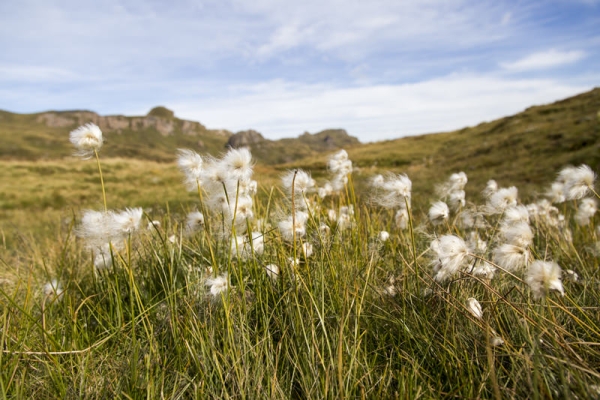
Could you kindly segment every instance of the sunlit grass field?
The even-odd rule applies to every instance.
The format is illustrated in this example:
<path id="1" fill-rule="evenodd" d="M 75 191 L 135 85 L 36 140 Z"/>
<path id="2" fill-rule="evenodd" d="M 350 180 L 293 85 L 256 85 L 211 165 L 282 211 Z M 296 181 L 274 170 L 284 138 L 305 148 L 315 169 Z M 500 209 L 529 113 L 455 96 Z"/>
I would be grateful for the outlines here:
<path id="1" fill-rule="evenodd" d="M 497 264 L 495 250 L 507 241 L 507 211 L 487 212 L 481 187 L 471 188 L 464 204 L 437 221 L 429 218 L 436 186 L 444 183 L 452 171 L 412 187 L 428 187 L 426 194 L 414 191 L 391 198 L 380 195 L 383 186 L 370 185 L 379 169 L 364 168 L 347 174 L 339 191 L 321 197 L 315 187 L 296 187 L 301 173 L 287 173 L 294 190 L 288 192 L 279 178 L 283 172 L 255 165 L 252 177 L 259 184 L 242 221 L 240 185 L 226 196 L 228 212 L 215 210 L 208 185 L 188 192 L 176 164 L 122 159 L 101 159 L 107 210 L 143 207 L 143 213 L 133 227 L 113 241 L 101 261 L 84 228 L 87 209 L 102 212 L 105 207 L 97 161 L 69 159 L 39 163 L 3 161 L 0 176 L 2 211 L 2 265 L 0 279 L 0 389 L 3 397 L 30 398 L 594 398 L 600 396 L 600 348 L 598 236 L 593 215 L 589 224 L 580 226 L 574 219 L 582 205 L 579 200 L 562 201 L 550 217 L 531 208 L 526 220 L 533 236 L 523 244 L 524 264 L 510 270 Z M 533 260 L 556 261 L 562 270 L 560 290 L 550 291 L 549 279 L 536 292 L 527 279 Z M 446 280 L 435 270 L 447 268 L 434 240 L 452 236 L 475 244 L 457 252 L 462 261 Z M 195 209 L 203 213 L 203 223 L 191 229 L 185 218 Z M 330 173 L 322 169 L 313 176 L 322 188 Z M 477 275 L 475 267 L 492 265 L 494 275 Z M 282 221 L 304 224 L 290 233 Z M 470 224 L 463 221 L 467 210 L 480 222 Z M 527 197 L 518 204 L 532 204 L 539 199 Z M 398 209 L 405 209 L 407 217 L 398 221 Z M 398 174 L 386 177 L 395 184 Z"/>

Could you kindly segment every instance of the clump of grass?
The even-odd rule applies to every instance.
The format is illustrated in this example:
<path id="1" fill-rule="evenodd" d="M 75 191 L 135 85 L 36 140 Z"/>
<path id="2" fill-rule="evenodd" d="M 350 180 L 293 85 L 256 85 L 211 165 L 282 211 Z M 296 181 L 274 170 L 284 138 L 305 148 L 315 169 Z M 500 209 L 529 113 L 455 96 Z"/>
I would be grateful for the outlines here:
<path id="1" fill-rule="evenodd" d="M 598 318 L 598 241 L 593 214 L 577 219 L 578 200 L 562 203 L 560 210 L 547 201 L 519 204 L 515 191 L 488 186 L 487 203 L 479 205 L 465 199 L 466 175 L 457 174 L 438 186 L 440 197 L 457 201 L 430 220 L 429 203 L 413 201 L 410 179 L 405 175 L 376 178 L 373 195 L 356 194 L 348 154 L 336 153 L 330 160 L 330 182 L 314 182 L 308 173 L 294 170 L 284 176 L 282 188 L 252 182 L 252 163 L 247 152 L 236 150 L 219 159 L 198 160 L 195 154 L 181 151 L 186 186 L 198 195 L 184 216 L 168 210 L 151 220 L 137 211 L 124 230 L 117 212 L 101 211 L 68 225 L 52 243 L 30 244 L 19 269 L 8 266 L 0 284 L 0 341 L 0 387 L 3 397 L 64 397 L 349 398 L 432 397 L 499 398 L 596 397 L 600 380 L 600 324 Z M 90 219 L 103 226 L 90 243 Z M 97 262 L 96 246 L 108 242 L 102 263 Z M 593 183 L 585 182 L 589 193 L 594 193 Z"/>

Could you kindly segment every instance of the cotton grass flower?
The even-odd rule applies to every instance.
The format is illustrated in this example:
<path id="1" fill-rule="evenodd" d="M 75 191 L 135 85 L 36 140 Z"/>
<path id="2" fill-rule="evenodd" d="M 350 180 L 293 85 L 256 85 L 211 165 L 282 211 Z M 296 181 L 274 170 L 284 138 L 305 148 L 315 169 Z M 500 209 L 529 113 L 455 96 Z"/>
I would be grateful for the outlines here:
<path id="1" fill-rule="evenodd" d="M 231 252 L 235 257 L 239 256 L 243 260 L 249 259 L 254 255 L 262 255 L 264 251 L 264 235 L 260 232 L 252 232 L 251 235 L 237 236 L 231 241 Z"/>
<path id="2" fill-rule="evenodd" d="M 439 282 L 444 282 L 454 276 L 458 271 L 466 266 L 472 260 L 466 243 L 460 238 L 453 235 L 445 235 L 431 242 L 430 248 L 434 253 L 434 258 L 433 265 L 435 274 L 434 279 Z"/>
<path id="3" fill-rule="evenodd" d="M 230 149 L 221 160 L 224 170 L 228 172 L 229 178 L 235 181 L 240 180 L 249 180 L 251 177 L 253 172 L 252 157 L 250 151 L 246 148 L 241 148 L 237 149 Z"/>
<path id="4" fill-rule="evenodd" d="M 308 193 L 308 191 L 314 187 L 314 181 L 311 177 L 310 174 L 305 171 L 301 170 L 291 170 L 286 173 L 282 178 L 283 187 L 284 187 L 290 196 L 293 190 L 297 196 Z"/>
<path id="5" fill-rule="evenodd" d="M 511 225 L 502 225 L 500 232 L 504 238 L 507 243 L 516 246 L 524 248 L 528 247 L 532 244 L 533 240 L 533 233 L 529 225 L 525 222 L 521 221 L 522 222 L 515 223 Z"/>
<path id="6" fill-rule="evenodd" d="M 46 300 L 52 302 L 56 301 L 61 300 L 64 294 L 64 289 L 61 283 L 57 279 L 53 279 L 44 285 L 42 290 Z"/>
<path id="7" fill-rule="evenodd" d="M 493 250 L 493 259 L 496 264 L 504 270 L 511 272 L 516 271 L 528 265 L 530 253 L 526 248 L 509 244 L 502 244 L 502 245 Z"/>
<path id="8" fill-rule="evenodd" d="M 113 257 L 113 249 L 110 244 L 105 244 L 93 250 L 93 261 L 94 267 L 98 270 L 104 270 L 108 269 L 112 267 L 114 262 Z"/>
<path id="9" fill-rule="evenodd" d="M 161 226 L 161 225 L 160 221 L 156 220 L 153 220 L 149 222 L 148 221 L 147 230 L 151 231 L 156 230 L 158 230 Z"/>
<path id="10" fill-rule="evenodd" d="M 564 182 L 553 182 L 550 189 L 547 193 L 547 195 L 552 203 L 562 203 L 566 201 Z"/>
<path id="11" fill-rule="evenodd" d="M 301 209 L 307 209 L 308 205 L 306 200 L 306 196 L 315 187 L 315 181 L 311 178 L 310 174 L 302 170 L 293 170 L 287 172 L 282 178 L 282 183 L 288 195 L 292 198 L 292 193 L 294 194 L 295 206 Z"/>
<path id="12" fill-rule="evenodd" d="M 498 191 L 499 187 L 496 181 L 492 179 L 488 181 L 485 188 L 481 193 L 485 196 L 483 197 L 489 198 Z"/>
<path id="13" fill-rule="evenodd" d="M 577 200 L 583 198 L 591 192 L 593 192 L 596 176 L 593 170 L 587 165 L 584 164 L 578 167 L 565 167 L 559 174 L 558 181 L 564 182 L 564 192 L 567 200 Z"/>
<path id="14" fill-rule="evenodd" d="M 436 187 L 436 191 L 440 197 L 445 198 L 451 197 L 453 193 L 460 192 L 464 192 L 464 188 L 468 181 L 467 176 L 463 171 L 458 173 L 454 173 L 449 177 L 448 181 L 443 184 Z"/>
<path id="15" fill-rule="evenodd" d="M 469 271 L 473 276 L 483 279 L 489 280 L 493 279 L 497 269 L 494 265 L 486 261 L 478 260 L 474 267 Z"/>
<path id="16" fill-rule="evenodd" d="M 207 278 L 204 285 L 209 287 L 210 294 L 215 298 L 229 289 L 229 282 L 228 278 L 227 273 L 221 275 L 214 278 Z"/>
<path id="17" fill-rule="evenodd" d="M 385 181 L 383 175 L 379 174 L 377 175 L 375 175 L 371 180 L 371 185 L 376 188 L 381 187 L 382 187 Z"/>
<path id="18" fill-rule="evenodd" d="M 409 216 L 408 211 L 406 208 L 402 208 L 398 210 L 397 211 L 395 215 L 394 220 L 394 221 L 399 230 L 405 230 L 408 228 Z"/>
<path id="19" fill-rule="evenodd" d="M 77 150 L 75 155 L 85 159 L 91 158 L 97 150 L 101 148 L 103 144 L 103 139 L 102 132 L 98 126 L 92 123 L 88 123 L 70 132 L 70 140 Z"/>
<path id="20" fill-rule="evenodd" d="M 185 231 L 189 234 L 199 231 L 204 225 L 204 215 L 199 211 L 193 211 L 187 214 L 185 221 Z"/>
<path id="21" fill-rule="evenodd" d="M 343 149 L 331 156 L 328 161 L 328 167 L 331 173 L 339 177 L 349 175 L 352 171 L 352 162 L 348 158 L 348 153 Z"/>
<path id="22" fill-rule="evenodd" d="M 430 222 L 435 226 L 442 224 L 448 220 L 450 211 L 448 205 L 442 201 L 438 201 L 433 204 L 429 210 L 428 214 Z"/>
<path id="23" fill-rule="evenodd" d="M 515 206 L 511 206 L 505 209 L 502 224 L 509 225 L 515 224 L 523 222 L 529 224 L 529 212 L 526 206 L 520 205 Z"/>
<path id="24" fill-rule="evenodd" d="M 301 211 L 297 211 L 294 219 L 291 215 L 284 220 L 279 222 L 278 226 L 283 239 L 287 241 L 293 241 L 294 235 L 295 235 L 297 239 L 304 237 L 306 233 L 306 227 L 305 225 L 308 219 L 308 213 Z"/>
<path id="25" fill-rule="evenodd" d="M 575 215 L 574 218 L 576 222 L 579 226 L 586 226 L 590 224 L 591 219 L 597 211 L 597 204 L 595 199 L 589 198 L 585 198 L 580 201 L 579 206 Z"/>
<path id="26" fill-rule="evenodd" d="M 503 213 L 505 209 L 512 206 L 516 206 L 517 200 L 518 191 L 516 187 L 512 186 L 513 187 L 498 189 L 495 193 L 490 196 L 486 205 L 486 211 L 490 214 L 498 214 Z"/>
<path id="27" fill-rule="evenodd" d="M 571 269 L 569 269 L 564 271 L 565 275 L 565 280 L 567 280 L 573 282 L 578 282 L 579 280 L 579 276 L 576 272 Z"/>
<path id="28" fill-rule="evenodd" d="M 378 235 L 378 239 L 382 242 L 384 242 L 388 241 L 390 236 L 389 232 L 385 231 L 380 231 Z"/>
<path id="29" fill-rule="evenodd" d="M 467 309 L 475 318 L 480 319 L 482 318 L 483 314 L 482 306 L 481 305 L 476 299 L 471 297 L 467 299 Z"/>
<path id="30" fill-rule="evenodd" d="M 180 169 L 185 174 L 185 184 L 188 190 L 191 191 L 197 190 L 201 182 L 204 171 L 203 166 L 203 158 L 193 150 L 185 149 L 178 149 L 177 163 Z"/>
<path id="31" fill-rule="evenodd" d="M 83 238 L 86 242 L 88 248 L 99 246 L 110 241 L 115 237 L 113 230 L 113 226 L 111 222 L 111 213 L 92 210 L 84 210 L 80 225 L 76 228 L 75 232 L 77 236 Z"/>
<path id="32" fill-rule="evenodd" d="M 561 280 L 561 270 L 557 263 L 552 261 L 544 262 L 546 261 L 535 260 L 529 267 L 526 273 L 525 281 L 530 287 L 536 300 L 543 298 L 552 290 L 557 291 L 564 296 L 564 291 Z"/>
<path id="33" fill-rule="evenodd" d="M 113 225 L 113 229 L 117 232 L 119 232 L 124 236 L 130 235 L 138 230 L 140 226 L 141 220 L 143 216 L 143 209 L 140 207 L 136 208 L 127 208 L 120 212 L 115 212 L 111 213 L 111 224 Z"/>
<path id="34" fill-rule="evenodd" d="M 323 186 L 318 188 L 318 197 L 322 199 L 332 194 L 333 192 L 333 185 L 332 187 L 331 183 L 328 182 L 323 185 Z"/>
<path id="35" fill-rule="evenodd" d="M 374 201 L 381 206 L 385 208 L 405 208 L 410 205 L 412 187 L 412 183 L 408 176 L 402 174 L 396 176 L 392 175 L 388 176 L 383 183 L 376 187 L 377 191 L 374 197 Z"/>
<path id="36" fill-rule="evenodd" d="M 451 192 L 448 197 L 448 203 L 453 210 L 457 210 L 462 207 L 466 206 L 466 202 L 465 198 L 466 195 L 464 190 L 458 190 Z"/>
<path id="37" fill-rule="evenodd" d="M 278 279 L 280 272 L 280 267 L 275 264 L 270 264 L 266 266 L 265 265 L 265 270 L 268 277 L 275 281 L 276 280 Z"/>

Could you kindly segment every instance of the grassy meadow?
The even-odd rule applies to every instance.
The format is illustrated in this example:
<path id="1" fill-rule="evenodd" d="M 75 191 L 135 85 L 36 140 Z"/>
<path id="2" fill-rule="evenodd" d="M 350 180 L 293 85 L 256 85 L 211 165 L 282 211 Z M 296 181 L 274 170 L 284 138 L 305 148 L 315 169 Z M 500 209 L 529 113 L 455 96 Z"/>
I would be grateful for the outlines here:
<path id="1" fill-rule="evenodd" d="M 62 130 L 61 147 L 49 149 L 49 157 L 0 158 L 0 394 L 2 398 L 371 398 L 474 398 L 600 398 L 600 232 L 596 215 L 598 156 L 600 93 L 597 89 L 567 101 L 529 109 L 524 113 L 461 131 L 348 147 L 349 160 L 340 152 L 322 152 L 291 163 L 272 166 L 258 158 L 255 163 L 233 151 L 212 162 L 203 154 L 203 166 L 188 158 L 182 162 L 174 148 L 157 146 L 160 160 L 106 156 L 101 148 L 98 160 L 69 157 L 68 130 Z M 5 114 L 0 116 L 23 128 L 27 118 Z M 60 128 L 44 133 L 56 141 Z M 567 165 L 592 167 L 564 170 Z M 39 154 L 34 145 L 26 154 Z M 10 123 L 0 133 L 10 134 Z"/>

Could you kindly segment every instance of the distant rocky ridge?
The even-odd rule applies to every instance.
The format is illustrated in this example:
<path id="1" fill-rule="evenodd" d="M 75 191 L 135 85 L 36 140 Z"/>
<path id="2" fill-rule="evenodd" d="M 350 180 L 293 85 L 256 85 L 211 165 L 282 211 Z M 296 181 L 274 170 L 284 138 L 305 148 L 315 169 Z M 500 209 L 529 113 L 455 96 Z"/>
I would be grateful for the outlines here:
<path id="1" fill-rule="evenodd" d="M 333 151 L 360 143 L 357 138 L 350 136 L 344 129 L 331 129 L 312 134 L 306 132 L 299 137 L 274 140 L 265 139 L 262 134 L 252 129 L 235 133 L 222 129 L 208 129 L 201 123 L 177 118 L 172 110 L 162 106 L 154 107 L 146 116 L 132 116 L 116 115 L 102 116 L 89 110 L 51 111 L 33 114 L 16 114 L 0 110 L 0 140 L 4 143 L 0 150 L 0 159 L 48 159 L 64 157 L 70 155 L 72 151 L 68 138 L 68 133 L 77 127 L 90 122 L 99 126 L 105 134 L 105 144 L 101 153 L 106 157 L 126 157 L 165 161 L 174 161 L 177 148 L 190 148 L 202 154 L 218 155 L 228 148 L 249 147 L 257 161 L 270 165 L 289 162 L 314 154 Z"/>
<path id="2" fill-rule="evenodd" d="M 234 148 L 247 147 L 257 144 L 264 141 L 266 139 L 260 133 L 254 130 L 239 131 L 228 138 L 227 146 Z"/>
<path id="3" fill-rule="evenodd" d="M 66 128 L 91 122 L 97 125 L 104 131 L 114 131 L 120 134 L 125 130 L 137 131 L 150 128 L 156 129 L 161 135 L 166 136 L 173 135 L 178 128 L 181 133 L 187 135 L 193 135 L 201 131 L 207 131 L 206 127 L 198 122 L 178 119 L 174 117 L 174 113 L 164 107 L 160 106 L 152 109 L 146 116 L 136 117 L 129 117 L 121 115 L 107 116 L 103 116 L 91 111 L 83 111 L 45 112 L 38 115 L 36 121 L 51 127 L 62 127 Z M 214 134 L 227 137 L 232 134 L 225 130 L 211 130 Z"/>

